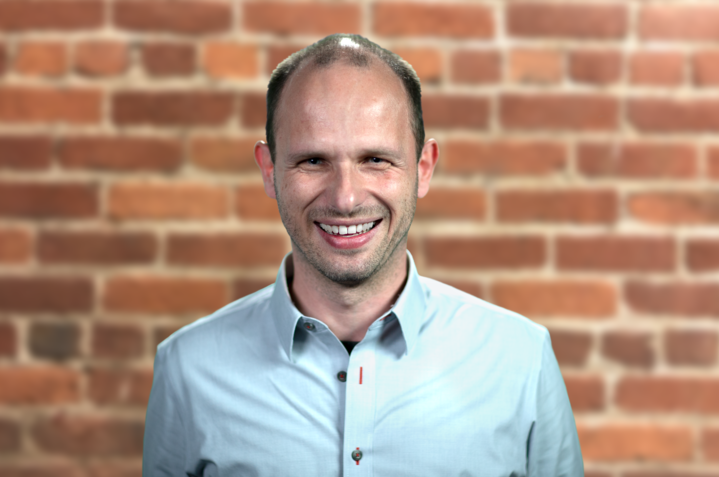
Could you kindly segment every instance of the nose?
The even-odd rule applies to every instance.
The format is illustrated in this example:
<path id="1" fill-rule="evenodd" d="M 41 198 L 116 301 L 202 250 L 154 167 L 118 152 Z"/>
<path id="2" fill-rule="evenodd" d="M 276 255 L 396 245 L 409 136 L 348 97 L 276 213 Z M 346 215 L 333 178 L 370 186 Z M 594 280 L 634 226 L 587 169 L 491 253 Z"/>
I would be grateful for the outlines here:
<path id="1" fill-rule="evenodd" d="M 330 202 L 333 207 L 343 214 L 350 215 L 357 206 L 363 203 L 366 194 L 362 176 L 352 164 L 342 163 L 336 167 L 330 181 L 328 189 Z"/>

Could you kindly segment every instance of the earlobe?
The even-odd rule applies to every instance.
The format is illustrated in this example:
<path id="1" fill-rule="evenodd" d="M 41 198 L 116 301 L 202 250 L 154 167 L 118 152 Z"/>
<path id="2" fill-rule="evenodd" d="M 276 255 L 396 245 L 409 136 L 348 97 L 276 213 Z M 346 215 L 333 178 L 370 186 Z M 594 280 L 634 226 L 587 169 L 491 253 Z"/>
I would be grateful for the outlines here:
<path id="1" fill-rule="evenodd" d="M 439 148 L 436 140 L 432 138 L 425 142 L 418 164 L 418 198 L 423 198 L 428 193 L 430 181 L 435 167 L 439 158 Z"/>
<path id="2" fill-rule="evenodd" d="M 265 142 L 260 140 L 254 145 L 254 157 L 257 164 L 261 171 L 266 194 L 272 199 L 276 199 L 274 184 L 274 164 L 272 160 L 269 147 Z"/>

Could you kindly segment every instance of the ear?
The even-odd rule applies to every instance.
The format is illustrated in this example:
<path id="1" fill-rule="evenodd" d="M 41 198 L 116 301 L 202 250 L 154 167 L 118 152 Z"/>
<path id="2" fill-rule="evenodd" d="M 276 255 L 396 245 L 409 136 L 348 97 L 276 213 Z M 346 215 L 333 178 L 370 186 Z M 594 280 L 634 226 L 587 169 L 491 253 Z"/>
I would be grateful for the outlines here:
<path id="1" fill-rule="evenodd" d="M 274 164 L 272 160 L 269 147 L 265 142 L 260 140 L 254 145 L 254 158 L 261 171 L 263 179 L 264 187 L 266 193 L 271 199 L 276 199 L 274 184 Z"/>
<path id="2" fill-rule="evenodd" d="M 430 181 L 435 167 L 439 157 L 439 148 L 436 140 L 431 138 L 425 142 L 418 164 L 418 198 L 423 198 L 428 193 Z"/>

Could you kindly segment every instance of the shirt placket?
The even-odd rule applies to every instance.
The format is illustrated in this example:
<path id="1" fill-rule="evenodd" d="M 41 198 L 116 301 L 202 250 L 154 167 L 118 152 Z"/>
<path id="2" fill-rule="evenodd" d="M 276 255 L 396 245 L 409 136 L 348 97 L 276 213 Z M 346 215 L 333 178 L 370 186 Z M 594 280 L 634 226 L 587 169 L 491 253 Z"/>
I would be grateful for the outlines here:
<path id="1" fill-rule="evenodd" d="M 370 327 L 364 339 L 354 349 L 351 353 L 347 373 L 344 422 L 343 463 L 343 477 L 350 477 L 371 476 L 373 467 L 373 442 L 376 399 L 376 351 L 378 333 L 381 323 L 376 323 Z"/>

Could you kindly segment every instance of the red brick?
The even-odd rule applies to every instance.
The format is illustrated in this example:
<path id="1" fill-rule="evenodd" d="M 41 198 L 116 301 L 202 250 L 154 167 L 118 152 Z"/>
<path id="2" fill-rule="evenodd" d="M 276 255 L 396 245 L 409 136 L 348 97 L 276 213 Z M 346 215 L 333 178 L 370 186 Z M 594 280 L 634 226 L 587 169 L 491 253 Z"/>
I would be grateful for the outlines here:
<path id="1" fill-rule="evenodd" d="M 714 462 L 719 461 L 719 429 L 715 428 L 705 428 L 702 432 L 701 438 L 702 444 L 702 450 L 705 460 Z"/>
<path id="2" fill-rule="evenodd" d="M 46 136 L 0 136 L 0 169 L 35 170 L 43 170 L 48 168 L 50 164 L 52 152 L 52 140 Z"/>
<path id="3" fill-rule="evenodd" d="M 719 194 L 709 190 L 708 192 L 657 192 L 635 193 L 629 197 L 628 206 L 629 212 L 640 221 L 663 224 L 711 224 L 719 222 Z"/>
<path id="4" fill-rule="evenodd" d="M 427 266 L 468 269 L 507 268 L 511 269 L 540 267 L 546 262 L 546 241 L 540 236 L 500 236 L 498 237 L 429 237 L 425 239 L 424 248 Z"/>
<path id="5" fill-rule="evenodd" d="M 219 280 L 199 278 L 182 278 L 136 275 L 138 276 L 119 276 L 110 278 L 106 283 L 105 294 L 103 302 L 106 310 L 116 312 L 141 313 L 167 313 L 172 314 L 195 313 L 209 313 L 218 309 L 227 303 L 227 288 L 224 282 Z"/>
<path id="6" fill-rule="evenodd" d="M 163 341 L 180 328 L 180 326 L 163 326 L 156 328 L 153 334 L 153 350 Z"/>
<path id="7" fill-rule="evenodd" d="M 707 98 L 697 99 L 675 99 L 660 97 L 635 99 L 629 101 L 627 112 L 630 122 L 641 131 L 650 132 L 719 132 L 719 100 Z"/>
<path id="8" fill-rule="evenodd" d="M 716 332 L 711 330 L 691 330 L 669 329 L 664 333 L 664 343 L 667 361 L 672 365 L 707 366 L 715 365 L 717 358 L 717 353 L 718 337 Z"/>
<path id="9" fill-rule="evenodd" d="M 259 62 L 257 46 L 253 45 L 222 41 L 210 42 L 204 45 L 203 66 L 206 72 L 211 76 L 217 78 L 226 78 L 243 79 L 252 78 L 258 75 L 259 69 L 258 62 Z"/>
<path id="10" fill-rule="evenodd" d="M 525 130 L 563 130 L 572 131 L 595 130 L 614 130 L 618 127 L 619 107 L 618 101 L 612 97 L 593 95 L 563 94 L 530 95 L 524 94 L 506 94 L 501 97 L 500 110 L 501 123 L 505 128 Z"/>
<path id="11" fill-rule="evenodd" d="M 8 419 L 0 419 L 0 452 L 18 452 L 21 448 L 21 430 L 19 424 Z M 0 472 L 3 475 L 8 475 L 2 472 L 2 468 L 0 466 Z"/>
<path id="12" fill-rule="evenodd" d="M 498 82 L 501 78 L 501 66 L 499 53 L 495 51 L 471 50 L 458 50 L 453 53 L 451 57 L 451 77 L 453 82 L 463 84 L 471 84 L 494 83 Z"/>
<path id="13" fill-rule="evenodd" d="M 491 295 L 492 302 L 500 306 L 530 317 L 542 316 L 555 317 L 564 317 L 603 318 L 613 315 L 616 310 L 616 294 L 613 286 L 603 282 L 559 280 L 553 281 L 524 280 L 526 281 L 501 281 L 493 283 Z"/>
<path id="14" fill-rule="evenodd" d="M 719 50 L 711 50 L 707 51 L 700 51 L 695 54 L 692 59 L 693 75 L 694 83 L 698 86 L 715 86 L 719 85 Z"/>
<path id="15" fill-rule="evenodd" d="M 45 123 L 64 122 L 74 124 L 81 124 L 98 123 L 101 119 L 101 92 L 93 89 L 48 88 L 16 86 L 0 87 L 0 122 L 15 123 Z"/>
<path id="16" fill-rule="evenodd" d="M 254 145 L 258 139 L 250 138 L 197 137 L 192 139 L 190 146 L 190 159 L 197 166 L 208 171 L 221 172 L 254 172 L 258 170 L 254 158 Z"/>
<path id="17" fill-rule="evenodd" d="M 65 455 L 86 457 L 95 456 L 141 456 L 144 426 L 141 420 L 131 420 L 103 416 L 71 415 L 61 413 L 52 417 L 38 421 L 32 428 L 32 436 L 41 450 L 51 453 L 60 453 Z"/>
<path id="18" fill-rule="evenodd" d="M 98 191 L 96 186 L 77 183 L 42 183 L 6 182 L 0 184 L 0 216 L 13 217 L 48 218 L 56 217 L 61 218 L 87 218 L 96 216 L 98 211 Z"/>
<path id="19" fill-rule="evenodd" d="M 605 400 L 604 381 L 601 376 L 594 376 L 590 375 L 586 376 L 581 375 L 571 376 L 564 376 L 564 380 L 572 408 L 575 413 L 580 412 L 603 411 L 605 406 Z"/>
<path id="20" fill-rule="evenodd" d="M 630 307 L 637 312 L 652 314 L 664 314 L 692 316 L 719 316 L 719 284 L 713 283 L 695 283 L 683 282 L 655 283 L 636 281 L 630 281 L 625 286 L 625 298 Z"/>
<path id="21" fill-rule="evenodd" d="M 441 51 L 433 48 L 400 48 L 393 48 L 393 52 L 400 56 L 412 66 L 419 77 L 423 85 L 429 83 L 436 83 L 440 81 L 442 74 L 442 56 Z"/>
<path id="22" fill-rule="evenodd" d="M 694 272 L 702 272 L 719 270 L 719 240 L 709 239 L 692 239 L 687 242 L 686 249 L 686 255 L 687 265 L 690 270 Z"/>
<path id="23" fill-rule="evenodd" d="M 281 46 L 269 46 L 266 53 L 265 74 L 269 76 L 280 63 L 294 53 L 302 49 L 305 45 L 283 45 Z"/>
<path id="24" fill-rule="evenodd" d="M 244 267 L 277 266 L 281 261 L 284 254 L 288 251 L 284 235 L 268 233 L 245 233 L 243 234 L 174 234 L 169 236 L 167 261 L 171 264 L 211 267 Z"/>
<path id="25" fill-rule="evenodd" d="M 96 28 L 100 27 L 103 23 L 104 9 L 104 2 L 93 0 L 74 0 L 59 2 L 52 0 L 42 0 L 30 2 L 23 0 L 5 0 L 0 3 L 0 30 L 11 31 L 36 30 L 59 30 L 63 31 Z"/>
<path id="26" fill-rule="evenodd" d="M 665 4 L 646 5 L 640 10 L 639 21 L 639 34 L 641 38 L 647 39 L 702 41 L 714 41 L 719 40 L 719 9 L 710 4 L 702 5 L 684 5 L 680 4 Z"/>
<path id="27" fill-rule="evenodd" d="M 708 152 L 707 165 L 707 173 L 708 177 L 715 180 L 719 180 L 719 147 L 711 147 Z"/>
<path id="28" fill-rule="evenodd" d="M 128 67 L 129 61 L 129 53 L 127 45 L 125 43 L 114 41 L 102 41 L 97 40 L 83 42 L 78 44 L 75 49 L 75 68 L 79 73 L 90 76 L 105 77 L 119 75 L 125 72 Z"/>
<path id="29" fill-rule="evenodd" d="M 5 276 L 0 278 L 0 310 L 10 312 L 87 312 L 92 308 L 93 284 L 89 279 L 68 277 L 15 277 Z"/>
<path id="30" fill-rule="evenodd" d="M 565 146 L 559 143 L 546 141 L 523 141 L 501 140 L 484 141 L 456 140 L 450 139 L 444 142 L 443 156 L 440 165 L 444 172 L 463 174 L 470 173 L 481 173 L 487 175 L 548 175 L 565 169 L 567 152 Z"/>
<path id="31" fill-rule="evenodd" d="M 132 369 L 94 368 L 89 371 L 89 395 L 93 402 L 100 405 L 126 405 L 146 407 L 152 385 L 153 374 L 152 370 Z"/>
<path id="32" fill-rule="evenodd" d="M 618 406 L 623 409 L 636 412 L 692 412 L 706 414 L 715 414 L 719 412 L 719 380 L 708 378 L 684 377 L 643 377 L 636 376 L 622 378 L 617 385 L 615 398 Z"/>
<path id="33" fill-rule="evenodd" d="M 195 70 L 196 58 L 196 53 L 194 45 L 181 43 L 159 42 L 142 45 L 142 60 L 144 68 L 150 75 L 159 77 L 176 76 L 184 76 L 192 74 Z"/>
<path id="34" fill-rule="evenodd" d="M 94 325 L 92 335 L 92 355 L 96 358 L 123 359 L 137 358 L 142 356 L 144 343 L 143 334 L 142 330 L 136 326 L 130 325 L 117 325 L 105 323 L 99 323 Z"/>
<path id="35" fill-rule="evenodd" d="M 246 184 L 238 187 L 236 191 L 235 202 L 236 212 L 239 217 L 245 220 L 281 221 L 276 200 L 270 198 L 266 195 L 263 184 Z"/>
<path id="36" fill-rule="evenodd" d="M 510 52 L 509 61 L 509 80 L 513 82 L 522 83 L 557 83 L 561 81 L 564 67 L 562 54 L 554 50 L 517 49 Z"/>
<path id="37" fill-rule="evenodd" d="M 59 322 L 36 322 L 31 325 L 29 332 L 30 336 L 29 343 L 29 348 L 33 356 L 41 358 L 56 360 L 62 360 L 77 357 L 79 352 L 80 329 L 75 323 Z"/>
<path id="38" fill-rule="evenodd" d="M 31 464 L 0 464 L 0 474 L 4 477 L 88 477 L 83 469 L 75 464 L 58 462 L 54 463 L 50 459 L 50 463 L 40 464 L 35 463 Z"/>
<path id="39" fill-rule="evenodd" d="M 242 94 L 240 102 L 240 121 L 242 125 L 247 128 L 264 128 L 266 121 L 266 100 L 265 93 L 250 92 Z"/>
<path id="40" fill-rule="evenodd" d="M 592 336 L 590 333 L 583 331 L 564 330 L 549 328 L 554 353 L 559 364 L 563 366 L 584 366 L 588 358 L 592 344 Z"/>
<path id="41" fill-rule="evenodd" d="M 205 91 L 133 91 L 131 92 L 120 92 L 113 95 L 112 100 L 112 117 L 114 122 L 119 125 L 138 125 L 142 124 L 160 126 L 219 126 L 227 122 L 233 113 L 234 105 L 234 99 L 232 93 Z"/>
<path id="42" fill-rule="evenodd" d="M 4 323 L 0 322 L 0 357 L 11 357 L 15 356 L 17 348 L 17 334 L 14 326 L 10 323 Z"/>
<path id="43" fill-rule="evenodd" d="M 685 58 L 683 53 L 675 52 L 647 51 L 642 51 L 632 55 L 630 66 L 630 79 L 632 84 L 674 87 L 681 85 L 684 79 Z"/>
<path id="44" fill-rule="evenodd" d="M 128 182 L 114 184 L 109 191 L 108 200 L 108 208 L 110 216 L 117 219 L 186 219 L 204 220 L 227 217 L 228 213 L 228 190 L 224 187 L 198 183 L 143 183 Z"/>
<path id="45" fill-rule="evenodd" d="M 158 246 L 157 240 L 151 233 L 135 232 L 72 231 L 45 231 L 40 234 L 38 245 L 38 256 L 41 263 L 56 264 L 86 264 L 109 265 L 151 263 L 156 257 Z"/>
<path id="46" fill-rule="evenodd" d="M 488 128 L 489 114 L 489 100 L 484 97 L 479 97 L 459 95 L 445 95 L 429 94 L 422 97 L 423 116 L 425 127 L 432 128 L 461 128 L 484 129 Z"/>
<path id="47" fill-rule="evenodd" d="M 572 52 L 569 59 L 569 74 L 575 82 L 603 85 L 615 83 L 619 81 L 621 76 L 622 62 L 621 54 L 617 51 L 607 50 L 582 50 Z"/>
<path id="48" fill-rule="evenodd" d="M 676 425 L 654 424 L 606 423 L 596 426 L 578 425 L 578 432 L 583 458 L 588 462 L 596 461 L 617 462 L 645 461 L 656 462 L 690 461 L 693 455 L 694 443 L 692 430 L 689 426 Z"/>
<path id="49" fill-rule="evenodd" d="M 182 144 L 176 140 L 145 137 L 81 136 L 66 138 L 61 146 L 59 157 L 63 167 L 73 169 L 84 169 L 130 171 L 174 171 L 180 166 L 182 159 Z"/>
<path id="50" fill-rule="evenodd" d="M 64 43 L 53 41 L 32 41 L 19 44 L 16 54 L 14 67 L 17 72 L 23 75 L 38 76 L 60 76 L 66 73 L 68 64 L 68 57 L 67 48 Z"/>
<path id="51" fill-rule="evenodd" d="M 360 33 L 361 10 L 358 4 L 338 3 L 313 3 L 307 2 L 297 3 L 270 1 L 254 1 L 244 3 L 243 8 L 244 28 L 249 31 L 278 34 L 279 35 L 295 34 L 326 35 L 338 32 L 353 33 Z"/>
<path id="52" fill-rule="evenodd" d="M 497 217 L 502 222 L 526 222 L 530 221 L 547 222 L 592 223 L 613 223 L 617 217 L 617 201 L 616 192 L 609 190 L 582 190 L 576 189 L 561 191 L 535 191 L 510 190 L 498 192 L 497 197 Z"/>
<path id="53" fill-rule="evenodd" d="M 102 462 L 88 465 L 87 470 L 87 477 L 142 477 L 142 463 L 125 463 L 113 462 Z"/>
<path id="54" fill-rule="evenodd" d="M 676 266 L 676 257 L 674 240 L 670 238 L 643 236 L 614 236 L 608 235 L 594 236 L 561 236 L 557 239 L 556 250 L 556 267 L 561 270 L 632 271 L 673 271 Z"/>
<path id="55" fill-rule="evenodd" d="M 166 0 L 161 0 L 149 2 L 141 0 L 127 0 L 113 3 L 113 16 L 115 25 L 123 29 L 146 32 L 160 32 L 195 35 L 228 31 L 231 27 L 232 19 L 232 7 L 228 1 L 186 1 L 178 2 Z"/>
<path id="56" fill-rule="evenodd" d="M 18 264 L 27 263 L 31 256 L 33 245 L 33 238 L 27 230 L 19 229 L 0 229 L 0 264 Z"/>
<path id="57" fill-rule="evenodd" d="M 27 405 L 72 403 L 80 400 L 80 376 L 76 371 L 59 367 L 49 366 L 16 366 L 14 367 L 0 367 L 0 382 L 4 383 L 0 390 L 0 402 L 4 405 Z"/>
<path id="58" fill-rule="evenodd" d="M 510 35 L 522 37 L 568 38 L 581 39 L 615 39 L 624 37 L 627 32 L 627 7 L 621 4 L 583 4 L 523 2 L 509 4 L 507 10 L 507 30 Z"/>
<path id="59" fill-rule="evenodd" d="M 457 38 L 491 38 L 494 34 L 495 29 L 492 11 L 485 6 L 468 4 L 452 3 L 433 4 L 400 2 L 381 2 L 374 4 L 372 21 L 374 33 L 384 36 L 427 36 Z"/>
<path id="60" fill-rule="evenodd" d="M 416 210 L 415 219 L 421 220 L 434 219 L 452 219 L 483 220 L 486 213 L 486 199 L 483 191 L 472 188 L 445 188 L 433 187 L 427 196 L 418 200 Z"/>
<path id="61" fill-rule="evenodd" d="M 5 45 L 0 43 L 0 76 L 4 74 L 7 68 L 9 59 L 8 57 L 8 53 L 6 48 Z"/>
<path id="62" fill-rule="evenodd" d="M 244 297 L 262 289 L 274 283 L 274 280 L 267 279 L 267 280 L 258 279 L 238 278 L 233 283 L 232 298 L 237 299 Z"/>
<path id="63" fill-rule="evenodd" d="M 695 146 L 687 143 L 671 144 L 632 142 L 628 143 L 583 143 L 578 146 L 578 168 L 585 175 L 592 177 L 662 178 L 694 178 L 697 173 L 697 150 Z"/>
<path id="64" fill-rule="evenodd" d="M 654 365 L 655 359 L 655 355 L 651 342 L 652 338 L 650 334 L 639 331 L 613 331 L 603 334 L 601 349 L 603 356 L 609 360 L 618 362 L 626 366 L 648 369 Z"/>

